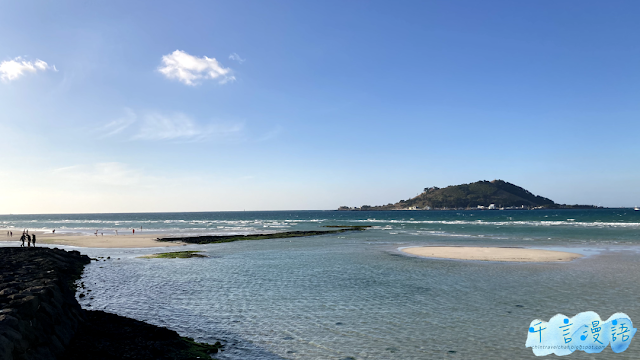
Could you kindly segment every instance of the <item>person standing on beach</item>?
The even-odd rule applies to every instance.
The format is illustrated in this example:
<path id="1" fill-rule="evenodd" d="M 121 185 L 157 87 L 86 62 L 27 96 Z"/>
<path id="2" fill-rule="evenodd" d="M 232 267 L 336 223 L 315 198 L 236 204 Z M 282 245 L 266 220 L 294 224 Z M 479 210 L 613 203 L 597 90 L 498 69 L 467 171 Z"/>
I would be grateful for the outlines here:
<path id="1" fill-rule="evenodd" d="M 33 233 L 32 238 L 33 245 L 35 248 L 36 244 L 36 235 L 34 234 Z"/>
<path id="2" fill-rule="evenodd" d="M 10 235 L 12 238 L 12 231 L 10 231 Z"/>
<path id="3" fill-rule="evenodd" d="M 118 236 L 118 232 L 119 231 L 115 230 L 116 236 Z"/>
<path id="4" fill-rule="evenodd" d="M 28 234 L 26 234 L 28 246 L 30 249 L 31 245 L 31 236 Z"/>
<path id="5" fill-rule="evenodd" d="M 23 234 L 20 239 L 21 241 L 21 247 L 25 247 L 25 235 Z"/>
<path id="6" fill-rule="evenodd" d="M 134 236 L 135 234 L 135 229 L 132 229 L 132 232 Z"/>
<path id="7" fill-rule="evenodd" d="M 55 234 L 55 229 L 54 230 L 53 228 L 52 233 Z"/>

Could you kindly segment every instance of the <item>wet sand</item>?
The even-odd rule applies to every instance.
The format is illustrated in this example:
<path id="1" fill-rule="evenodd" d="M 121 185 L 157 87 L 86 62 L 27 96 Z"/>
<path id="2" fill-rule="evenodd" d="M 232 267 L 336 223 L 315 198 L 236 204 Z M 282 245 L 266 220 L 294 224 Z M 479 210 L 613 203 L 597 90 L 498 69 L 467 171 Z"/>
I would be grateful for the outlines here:
<path id="1" fill-rule="evenodd" d="M 77 233 L 59 234 L 45 233 L 41 231 L 29 232 L 36 235 L 36 245 L 41 244 L 50 244 L 92 248 L 142 248 L 157 247 L 180 246 L 185 243 L 179 242 L 160 242 L 155 239 L 165 236 L 167 234 L 147 233 L 143 232 L 134 235 L 130 233 L 125 235 L 121 234 L 117 236 L 113 233 L 101 235 L 99 232 L 97 236 Z M 13 230 L 13 237 L 6 237 L 6 230 L 0 234 L 0 241 L 13 242 L 16 246 L 20 246 L 20 237 L 23 230 Z"/>
<path id="2" fill-rule="evenodd" d="M 583 256 L 575 253 L 546 250 L 519 248 L 487 247 L 428 247 L 414 247 L 401 249 L 402 252 L 423 257 L 464 260 L 490 261 L 513 262 L 567 262 Z"/>

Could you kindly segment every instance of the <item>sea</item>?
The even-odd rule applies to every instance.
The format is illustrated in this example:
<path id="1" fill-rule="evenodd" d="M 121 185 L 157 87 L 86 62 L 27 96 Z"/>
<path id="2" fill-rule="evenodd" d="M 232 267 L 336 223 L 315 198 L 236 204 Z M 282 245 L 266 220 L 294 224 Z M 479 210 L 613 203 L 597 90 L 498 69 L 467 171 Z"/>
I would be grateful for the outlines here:
<path id="1" fill-rule="evenodd" d="M 243 234 L 330 229 L 325 226 L 368 225 L 367 230 L 308 237 L 248 241 L 151 249 L 116 249 L 74 248 L 99 260 L 87 265 L 81 280 L 88 290 L 80 302 L 84 308 L 111 312 L 166 327 L 202 342 L 223 342 L 225 350 L 214 357 L 221 360 L 260 359 L 536 359 L 525 343 L 530 323 L 537 318 L 546 321 L 558 313 L 571 317 L 583 311 L 595 311 L 603 320 L 618 312 L 626 313 L 638 326 L 640 315 L 640 212 L 632 209 L 536 210 L 400 211 L 293 211 L 103 214 L 0 215 L 0 229 L 7 228 L 87 234 L 132 231 L 165 235 Z M 576 252 L 585 256 L 567 263 L 513 263 L 433 259 L 405 255 L 400 248 L 425 245 L 522 247 Z M 640 340 L 634 339 L 626 351 L 615 355 L 608 346 L 600 355 L 577 351 L 568 357 L 579 359 L 638 359 Z M 176 259 L 141 259 L 141 255 L 177 250 L 201 250 L 208 258 Z"/>

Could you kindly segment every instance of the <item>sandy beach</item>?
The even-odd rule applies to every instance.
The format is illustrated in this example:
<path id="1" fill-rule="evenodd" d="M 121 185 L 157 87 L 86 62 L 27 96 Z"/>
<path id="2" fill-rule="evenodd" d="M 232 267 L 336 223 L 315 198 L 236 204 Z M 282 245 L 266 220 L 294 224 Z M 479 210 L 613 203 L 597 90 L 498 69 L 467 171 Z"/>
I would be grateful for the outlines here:
<path id="1" fill-rule="evenodd" d="M 575 253 L 557 251 L 519 248 L 485 247 L 414 247 L 401 249 L 402 252 L 423 257 L 465 260 L 491 261 L 512 262 L 567 262 L 583 256 Z"/>
<path id="2" fill-rule="evenodd" d="M 180 246 L 184 244 L 180 242 L 160 242 L 155 239 L 165 236 L 167 234 L 142 233 L 134 235 L 132 234 L 122 235 L 109 234 L 87 235 L 78 233 L 64 234 L 53 234 L 48 232 L 34 231 L 29 234 L 36 234 L 36 245 L 41 244 L 50 244 L 92 248 L 144 248 L 157 247 Z M 16 246 L 20 246 L 20 238 L 22 230 L 13 229 L 13 237 L 6 237 L 6 229 L 0 235 L 0 241 L 7 242 L 14 242 Z"/>

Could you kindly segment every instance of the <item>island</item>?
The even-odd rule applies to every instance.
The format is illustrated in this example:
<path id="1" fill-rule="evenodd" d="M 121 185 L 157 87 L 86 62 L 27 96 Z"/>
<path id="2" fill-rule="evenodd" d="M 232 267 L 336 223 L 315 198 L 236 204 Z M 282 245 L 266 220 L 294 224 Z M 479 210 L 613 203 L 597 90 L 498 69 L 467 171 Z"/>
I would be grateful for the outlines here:
<path id="1" fill-rule="evenodd" d="M 574 209 L 579 208 L 584 209 L 599 208 L 592 205 L 574 205 L 558 204 L 548 198 L 536 195 L 521 187 L 502 180 L 488 181 L 484 180 L 472 183 L 448 186 L 444 188 L 432 187 L 424 188 L 423 192 L 410 199 L 378 206 L 363 205 L 359 207 L 340 206 L 337 210 L 346 211 L 406 210 L 464 210 L 477 209 L 485 210 L 543 209 Z"/>

